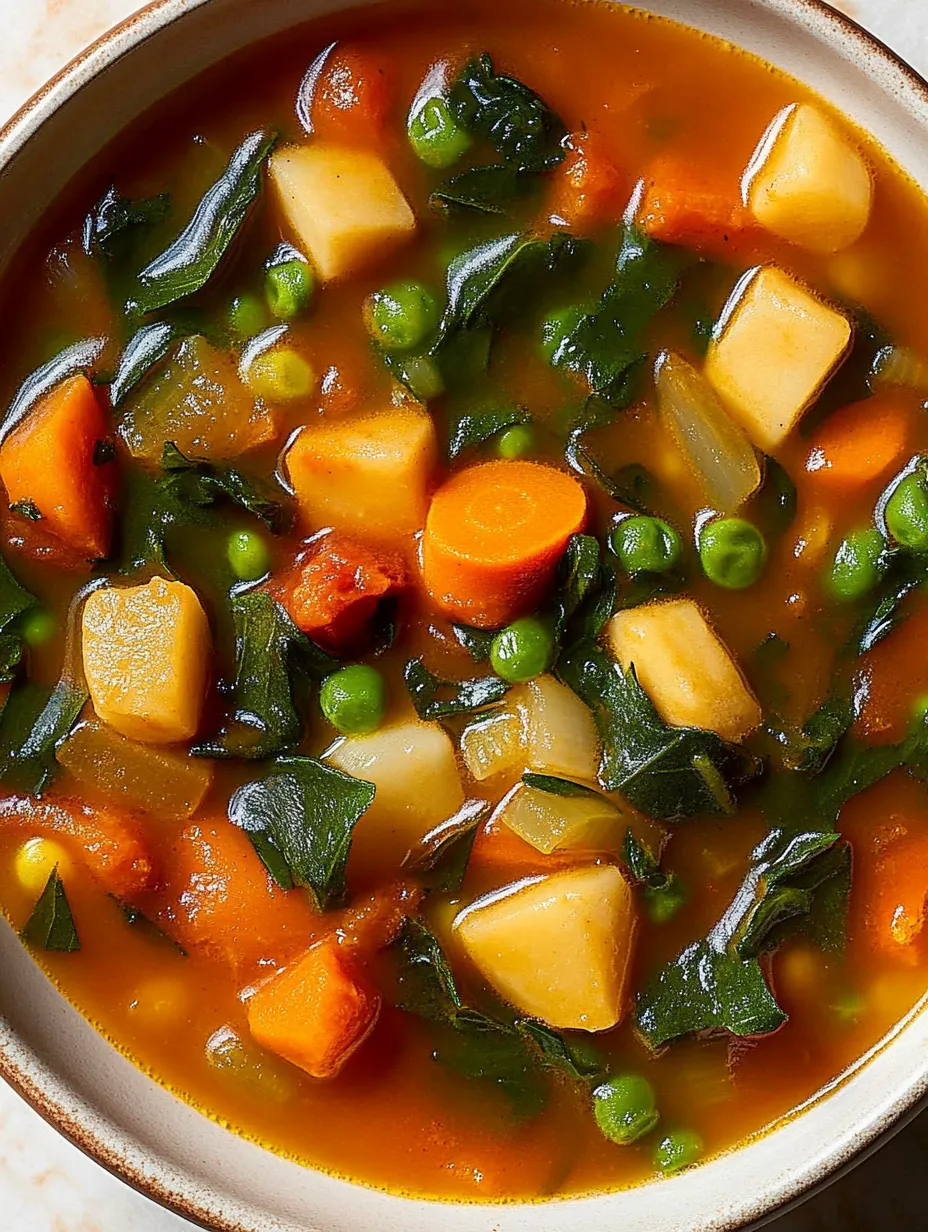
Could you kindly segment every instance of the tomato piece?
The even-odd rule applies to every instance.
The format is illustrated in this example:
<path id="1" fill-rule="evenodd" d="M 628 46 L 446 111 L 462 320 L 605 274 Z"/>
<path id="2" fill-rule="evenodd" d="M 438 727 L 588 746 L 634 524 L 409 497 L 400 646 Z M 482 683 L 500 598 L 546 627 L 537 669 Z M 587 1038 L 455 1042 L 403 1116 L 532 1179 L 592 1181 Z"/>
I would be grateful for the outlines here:
<path id="1" fill-rule="evenodd" d="M 311 114 L 314 134 L 321 140 L 357 142 L 374 145 L 381 139 L 391 101 L 392 92 L 389 78 L 371 54 L 356 48 L 334 49 L 316 87 Z"/>
<path id="2" fill-rule="evenodd" d="M 555 181 L 551 212 L 575 230 L 591 229 L 608 222 L 616 222 L 621 218 L 627 199 L 626 179 L 608 155 L 605 144 L 598 135 L 589 132 L 570 135 L 565 141 L 567 156 L 558 169 Z"/>

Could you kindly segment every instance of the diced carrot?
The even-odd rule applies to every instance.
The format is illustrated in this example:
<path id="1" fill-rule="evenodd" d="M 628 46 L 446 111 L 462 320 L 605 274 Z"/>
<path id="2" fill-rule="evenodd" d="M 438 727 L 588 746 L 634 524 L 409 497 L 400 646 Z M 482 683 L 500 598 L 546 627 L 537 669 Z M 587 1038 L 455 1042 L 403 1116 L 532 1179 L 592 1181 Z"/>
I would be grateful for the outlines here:
<path id="1" fill-rule="evenodd" d="M 855 733 L 870 743 L 884 744 L 903 740 L 910 729 L 915 701 L 928 693 L 928 658 L 925 654 L 925 647 L 928 643 L 928 607 L 913 604 L 913 609 L 888 638 L 880 642 L 862 658 L 860 670 L 855 680 L 854 696 L 857 710 Z"/>
<path id="2" fill-rule="evenodd" d="M 565 141 L 567 156 L 558 169 L 552 185 L 553 191 L 551 214 L 562 220 L 574 230 L 592 229 L 607 222 L 621 219 L 627 197 L 625 178 L 609 157 L 602 139 L 594 133 L 571 134 Z"/>
<path id="3" fill-rule="evenodd" d="M 297 626 L 321 645 L 335 653 L 348 650 L 365 641 L 378 605 L 383 599 L 400 591 L 407 583 L 407 571 L 401 558 L 396 554 L 372 548 L 345 535 L 334 532 L 311 542 L 297 560 L 293 569 L 275 588 L 275 595 L 287 610 Z"/>
<path id="4" fill-rule="evenodd" d="M 337 939 L 333 937 L 316 944 L 294 965 L 258 989 L 248 1002 L 247 1013 L 250 1031 L 257 1042 L 317 1078 L 332 1078 L 368 1036 L 376 1023 L 381 1003 L 380 995 L 351 965 Z"/>
<path id="5" fill-rule="evenodd" d="M 422 887 L 412 882 L 396 882 L 375 891 L 368 897 L 343 909 L 333 926 L 345 946 L 353 947 L 366 957 L 390 944 L 398 934 L 405 919 L 415 911 L 424 893 Z"/>
<path id="6" fill-rule="evenodd" d="M 357 48 L 335 48 L 326 64 L 316 88 L 311 111 L 313 134 L 321 140 L 356 142 L 371 145 L 381 142 L 392 93 L 388 77 L 371 54 Z"/>
<path id="7" fill-rule="evenodd" d="M 241 972 L 263 960 L 285 962 L 301 951 L 319 930 L 319 917 L 311 907 L 307 895 L 300 891 L 286 892 L 274 884 L 246 834 L 222 818 L 210 823 L 192 824 L 181 832 L 165 855 L 164 883 L 154 897 L 154 910 L 161 927 L 185 948 L 200 950 Z"/>
<path id="8" fill-rule="evenodd" d="M 741 199 L 739 182 L 735 177 L 719 176 L 704 164 L 696 165 L 667 155 L 653 163 L 645 179 L 644 191 L 638 221 L 651 238 L 724 257 L 742 253 L 761 237 L 760 229 Z"/>
<path id="9" fill-rule="evenodd" d="M 829 416 L 815 434 L 806 463 L 806 469 L 817 484 L 850 492 L 878 479 L 900 464 L 910 436 L 911 413 L 905 397 L 883 394 L 873 396 L 845 407 Z"/>
<path id="10" fill-rule="evenodd" d="M 852 892 L 852 924 L 854 937 L 862 936 L 872 948 L 882 955 L 912 965 L 924 961 L 925 922 L 928 905 L 928 816 L 914 817 L 895 813 L 885 830 L 867 833 L 863 852 L 855 843 L 855 875 Z"/>
<path id="11" fill-rule="evenodd" d="M 97 882 L 108 892 L 125 901 L 132 901 L 148 887 L 153 877 L 152 857 L 141 826 L 134 818 L 111 807 L 97 807 L 69 799 L 39 800 L 26 796 L 12 796 L 0 801 L 0 828 L 16 827 L 35 836 L 52 836 L 63 841 L 85 865 Z"/>
<path id="12" fill-rule="evenodd" d="M 88 378 L 77 374 L 56 387 L 40 401 L 0 445 L 0 475 L 10 505 L 28 502 L 37 509 L 49 531 L 71 548 L 88 558 L 104 558 L 110 546 L 114 462 L 94 463 L 95 446 L 106 439 L 109 431 L 104 411 Z"/>
<path id="13" fill-rule="evenodd" d="M 478 830 L 468 863 L 468 870 L 477 873 L 504 873 L 519 877 L 552 871 L 569 867 L 576 862 L 576 853 L 556 852 L 546 855 L 518 836 L 500 820 L 492 818 Z"/>
<path id="14" fill-rule="evenodd" d="M 499 627 L 533 609 L 553 582 L 555 569 L 571 535 L 583 529 L 587 516 L 587 496 L 578 481 L 552 467 L 525 461 L 494 461 L 471 467 L 456 474 L 435 493 L 430 506 L 423 539 L 423 567 L 425 583 L 434 601 L 449 615 L 479 628 Z"/>
<path id="15" fill-rule="evenodd" d="M 86 555 L 71 548 L 49 530 L 45 519 L 35 521 L 15 510 L 10 510 L 5 501 L 0 501 L 0 535 L 5 546 L 23 557 L 70 571 L 87 572 L 92 566 Z"/>

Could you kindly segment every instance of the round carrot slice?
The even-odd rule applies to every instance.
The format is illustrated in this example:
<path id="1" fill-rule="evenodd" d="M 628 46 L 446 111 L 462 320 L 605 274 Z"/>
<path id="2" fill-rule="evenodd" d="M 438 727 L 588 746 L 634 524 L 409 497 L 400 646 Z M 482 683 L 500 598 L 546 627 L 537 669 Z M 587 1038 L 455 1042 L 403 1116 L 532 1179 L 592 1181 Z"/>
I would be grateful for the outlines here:
<path id="1" fill-rule="evenodd" d="M 586 494 L 578 481 L 550 466 L 525 461 L 491 461 L 460 472 L 434 493 L 424 530 L 422 559 L 425 583 L 434 601 L 448 615 L 479 628 L 497 628 L 534 608 L 552 582 L 556 565 L 571 535 L 583 529 L 587 514 Z"/>

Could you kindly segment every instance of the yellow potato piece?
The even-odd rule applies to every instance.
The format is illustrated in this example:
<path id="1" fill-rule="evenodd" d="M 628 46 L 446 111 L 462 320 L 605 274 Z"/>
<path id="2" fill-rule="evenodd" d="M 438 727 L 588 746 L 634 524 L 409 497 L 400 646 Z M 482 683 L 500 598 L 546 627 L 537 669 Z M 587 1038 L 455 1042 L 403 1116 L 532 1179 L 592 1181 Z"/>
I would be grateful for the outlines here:
<path id="1" fill-rule="evenodd" d="M 347 737 L 337 742 L 324 756 L 330 764 L 351 775 L 376 784 L 376 798 L 355 829 L 351 856 L 354 866 L 372 870 L 396 868 L 410 849 L 416 846 L 437 823 L 454 815 L 465 800 L 452 741 L 440 724 L 409 721 L 363 736 Z"/>
<path id="2" fill-rule="evenodd" d="M 306 251 L 324 282 L 346 275 L 382 257 L 391 248 L 414 233 L 416 227 L 415 216 L 385 162 L 374 152 L 321 143 L 302 146 L 287 146 L 274 153 L 269 162 L 269 177 L 282 213 L 300 247 Z"/>
<path id="3" fill-rule="evenodd" d="M 287 453 L 285 465 L 305 523 L 311 529 L 332 527 L 368 537 L 385 540 L 407 537 L 421 530 L 426 517 L 429 486 L 438 453 L 434 422 L 426 412 L 417 408 L 405 408 L 304 428 Z"/>
<path id="4" fill-rule="evenodd" d="M 820 300 L 784 271 L 773 267 L 756 267 L 740 280 L 727 303 L 708 352 L 704 372 L 756 446 L 771 453 L 781 444 L 847 352 L 852 332 L 849 319 Z"/>
<path id="5" fill-rule="evenodd" d="M 730 653 L 709 624 L 697 604 L 686 598 L 648 604 L 617 613 L 610 621 L 605 632 L 613 654 L 623 666 L 634 665 L 637 677 L 664 721 L 673 726 L 693 726 L 717 732 L 722 738 L 737 743 L 761 723 L 762 710 Z"/>
<path id="6" fill-rule="evenodd" d="M 850 246 L 861 236 L 869 220 L 873 193 L 872 179 L 868 166 L 855 147 L 826 114 L 812 104 L 790 105 L 776 116 L 758 145 L 745 176 L 745 200 L 758 222 L 772 233 L 814 252 L 828 255 Z"/>
<path id="7" fill-rule="evenodd" d="M 167 743 L 191 739 L 197 730 L 205 692 L 210 642 L 207 619 L 194 591 L 184 584 L 157 577 L 140 587 L 96 589 L 85 601 L 82 622 L 82 650 L 84 674 L 97 716 L 129 739 L 153 743 Z"/>
<path id="8" fill-rule="evenodd" d="M 608 1030 L 620 1021 L 626 1007 L 626 989 L 636 923 L 632 892 L 619 869 L 612 865 L 594 865 L 523 881 L 477 900 L 458 915 L 453 926 L 466 954 L 496 991 L 520 1011 L 561 1029 Z"/>
<path id="9" fill-rule="evenodd" d="M 544 675 L 513 691 L 508 698 L 510 705 L 516 705 L 522 717 L 525 747 L 525 766 L 531 770 L 587 781 L 595 780 L 599 762 L 600 744 L 592 713 L 570 688 L 550 675 Z"/>

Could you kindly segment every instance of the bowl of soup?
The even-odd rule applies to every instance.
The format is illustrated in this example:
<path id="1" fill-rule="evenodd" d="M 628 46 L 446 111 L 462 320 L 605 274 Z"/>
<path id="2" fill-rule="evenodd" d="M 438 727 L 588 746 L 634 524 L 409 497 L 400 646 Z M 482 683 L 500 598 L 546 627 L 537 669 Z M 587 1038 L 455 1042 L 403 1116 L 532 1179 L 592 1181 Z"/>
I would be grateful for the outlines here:
<path id="1" fill-rule="evenodd" d="M 925 904 L 928 893 L 928 606 L 928 318 L 914 270 L 928 263 L 924 86 L 854 28 L 814 5 L 675 3 L 644 13 L 605 3 L 308 5 L 156 4 L 89 51 L 0 134 L 4 304 L 0 438 L 0 881 L 4 1074 L 60 1129 L 127 1180 L 212 1229 L 506 1229 L 735 1227 L 803 1194 L 914 1111 L 924 1091 Z"/>

